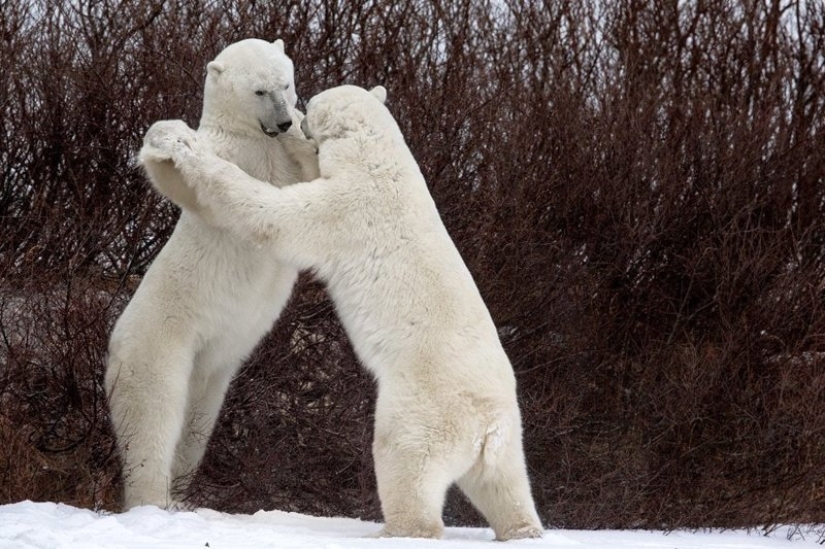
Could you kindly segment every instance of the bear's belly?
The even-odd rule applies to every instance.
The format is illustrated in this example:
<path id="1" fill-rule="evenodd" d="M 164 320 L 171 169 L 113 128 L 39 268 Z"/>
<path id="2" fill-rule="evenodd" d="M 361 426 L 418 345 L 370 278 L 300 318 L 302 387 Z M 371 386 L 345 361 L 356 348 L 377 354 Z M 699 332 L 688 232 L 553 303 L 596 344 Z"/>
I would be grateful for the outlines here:
<path id="1" fill-rule="evenodd" d="M 195 315 L 200 346 L 200 362 L 208 369 L 245 358 L 258 342 L 271 328 L 289 298 L 298 273 L 294 268 L 275 261 L 272 252 L 235 239 L 223 231 L 209 227 L 202 227 L 197 230 L 200 239 L 199 253 L 190 277 L 192 301 L 196 308 Z"/>
<path id="2" fill-rule="evenodd" d="M 214 329 L 206 341 L 205 354 L 211 348 L 231 356 L 225 358 L 215 357 L 216 361 L 233 360 L 231 355 L 238 354 L 246 356 L 271 328 L 289 297 L 298 273 L 289 267 L 269 262 L 262 262 L 268 268 L 266 272 L 252 273 L 260 276 L 246 280 L 236 280 L 237 284 L 229 284 L 222 288 L 224 294 L 217 299 L 222 306 L 213 310 L 209 322 Z"/>

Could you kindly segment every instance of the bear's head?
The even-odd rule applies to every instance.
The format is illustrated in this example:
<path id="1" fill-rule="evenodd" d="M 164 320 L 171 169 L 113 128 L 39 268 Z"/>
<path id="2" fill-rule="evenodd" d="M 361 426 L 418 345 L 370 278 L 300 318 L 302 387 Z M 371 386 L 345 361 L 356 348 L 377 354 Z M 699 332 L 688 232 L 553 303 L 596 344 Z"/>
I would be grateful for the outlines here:
<path id="1" fill-rule="evenodd" d="M 213 124 L 229 130 L 255 135 L 265 134 L 272 137 L 288 130 L 292 123 L 291 112 L 297 101 L 294 82 L 294 68 L 291 59 L 285 54 L 283 41 L 279 39 L 272 42 L 256 39 L 246 39 L 228 46 L 212 61 L 207 65 L 207 75 L 204 91 L 204 106 L 201 124 Z"/>
<path id="2" fill-rule="evenodd" d="M 359 87 L 350 85 L 344 85 L 326 90 L 315 96 L 307 103 L 307 114 L 300 126 L 307 138 L 314 139 L 319 145 L 328 139 L 337 139 L 356 134 L 362 136 L 383 135 L 389 132 L 399 133 L 396 122 L 384 104 L 387 96 L 385 87 L 377 86 L 369 91 Z"/>

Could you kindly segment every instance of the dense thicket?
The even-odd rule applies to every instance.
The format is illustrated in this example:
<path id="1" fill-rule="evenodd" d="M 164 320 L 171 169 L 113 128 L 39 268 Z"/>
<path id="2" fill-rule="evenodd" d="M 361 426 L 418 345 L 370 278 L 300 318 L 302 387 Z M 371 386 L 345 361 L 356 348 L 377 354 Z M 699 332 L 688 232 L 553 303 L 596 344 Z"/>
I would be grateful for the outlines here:
<path id="1" fill-rule="evenodd" d="M 180 118 L 197 125 L 205 63 L 227 44 L 250 36 L 285 39 L 302 99 L 337 83 L 382 84 L 449 229 L 490 307 L 518 376 L 528 458 L 537 503 L 545 523 L 570 527 L 723 526 L 825 521 L 825 10 L 822 3 L 797 1 L 400 0 L 389 2 L 189 0 L 1 0 L 0 5 L 0 171 L 0 501 L 47 499 L 115 510 L 121 482 L 102 386 L 106 341 L 112 324 L 175 224 L 176 210 L 153 193 L 132 159 L 147 126 L 157 119 Z M 373 384 L 359 368 L 322 287 L 307 277 L 274 330 L 238 377 L 191 494 L 192 502 L 234 512 L 269 508 L 379 518 L 370 454 Z M 447 509 L 452 523 L 476 522 L 475 512 L 454 493 Z"/>

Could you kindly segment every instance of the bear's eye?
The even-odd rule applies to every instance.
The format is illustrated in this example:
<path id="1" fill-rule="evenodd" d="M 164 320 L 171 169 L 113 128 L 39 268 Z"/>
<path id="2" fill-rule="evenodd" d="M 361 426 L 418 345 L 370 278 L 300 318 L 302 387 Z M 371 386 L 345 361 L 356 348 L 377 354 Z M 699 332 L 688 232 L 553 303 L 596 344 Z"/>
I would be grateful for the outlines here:
<path id="1" fill-rule="evenodd" d="M 260 97 L 265 95 L 266 93 L 265 91 L 261 90 L 257 90 L 256 92 L 255 90 L 255 95 Z"/>
<path id="2" fill-rule="evenodd" d="M 289 89 L 290 85 L 288 82 L 284 87 L 283 89 L 285 90 Z"/>

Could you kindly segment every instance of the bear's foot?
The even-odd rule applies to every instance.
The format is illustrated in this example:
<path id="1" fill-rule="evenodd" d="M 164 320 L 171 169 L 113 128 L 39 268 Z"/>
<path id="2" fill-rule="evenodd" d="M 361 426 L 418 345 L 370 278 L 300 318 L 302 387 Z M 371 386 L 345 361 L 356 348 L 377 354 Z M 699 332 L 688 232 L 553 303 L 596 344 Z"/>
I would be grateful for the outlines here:
<path id="1" fill-rule="evenodd" d="M 373 537 L 399 537 L 439 539 L 443 534 L 444 527 L 441 521 L 430 523 L 419 521 L 412 523 L 406 521 L 403 523 L 387 523 L 383 529 Z"/>
<path id="2" fill-rule="evenodd" d="M 194 510 L 195 506 L 187 504 L 186 502 L 173 498 L 164 499 L 154 498 L 127 498 L 123 506 L 124 511 L 132 508 L 144 506 L 152 506 L 172 512 Z"/>
<path id="3" fill-rule="evenodd" d="M 126 510 L 136 507 L 143 506 L 154 506 L 161 509 L 172 511 L 187 510 L 187 505 L 184 499 L 166 489 L 166 482 L 154 482 L 144 479 L 131 479 L 125 489 L 123 503 L 123 509 Z"/>
<path id="4" fill-rule="evenodd" d="M 505 541 L 519 539 L 541 538 L 543 535 L 543 528 L 531 525 L 523 525 L 521 526 L 517 526 L 509 529 L 505 529 L 501 534 L 496 533 L 496 541 Z"/>

